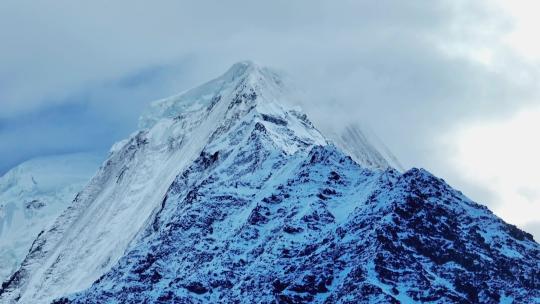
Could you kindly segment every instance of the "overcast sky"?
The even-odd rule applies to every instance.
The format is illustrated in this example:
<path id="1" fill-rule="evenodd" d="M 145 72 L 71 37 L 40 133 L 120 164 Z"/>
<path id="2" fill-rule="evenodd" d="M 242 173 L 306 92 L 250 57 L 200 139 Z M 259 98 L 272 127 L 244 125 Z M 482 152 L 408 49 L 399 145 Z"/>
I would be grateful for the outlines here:
<path id="1" fill-rule="evenodd" d="M 440 176 L 472 198 L 488 206 L 503 218 L 540 236 L 540 150 L 538 136 L 540 129 L 540 49 L 536 31 L 540 26 L 535 15 L 540 8 L 536 1 L 400 1 L 288 1 L 51 1 L 3 0 L 0 4 L 0 174 L 25 159 L 42 155 L 83 151 L 107 151 L 112 143 L 129 135 L 136 127 L 138 115 L 149 101 L 177 93 L 221 74 L 234 62 L 249 59 L 287 72 L 306 93 L 304 109 L 316 122 L 335 124 L 352 121 L 360 122 L 377 133 L 406 167 L 424 167 Z"/>

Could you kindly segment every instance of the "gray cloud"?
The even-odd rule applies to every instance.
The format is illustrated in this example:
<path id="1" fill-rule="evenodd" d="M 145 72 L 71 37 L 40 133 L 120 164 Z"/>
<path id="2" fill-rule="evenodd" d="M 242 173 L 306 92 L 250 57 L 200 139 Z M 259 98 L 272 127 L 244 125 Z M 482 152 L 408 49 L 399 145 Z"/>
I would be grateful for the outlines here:
<path id="1" fill-rule="evenodd" d="M 0 175 L 15 164 L 32 157 L 51 154 L 85 151 L 93 151 L 105 153 L 113 142 L 125 137 L 137 128 L 137 118 L 149 101 L 167 95 L 176 93 L 178 88 L 185 89 L 194 84 L 186 78 L 186 72 L 189 68 L 189 63 L 182 63 L 168 66 L 156 66 L 119 79 L 113 82 L 107 82 L 73 94 L 65 100 L 57 100 L 53 102 L 46 102 L 35 111 L 24 111 L 15 116 L 0 119 Z"/>
<path id="2" fill-rule="evenodd" d="M 143 1 L 95 1 L 83 3 L 64 0 L 55 2 L 7 1 L 0 2 L 0 41 L 5 42 L 0 50 L 0 141 L 0 171 L 25 158 L 62 150 L 104 149 L 134 129 L 137 115 L 148 101 L 175 93 L 219 74 L 235 61 L 249 59 L 287 71 L 307 93 L 302 105 L 318 124 L 336 124 L 346 121 L 361 121 L 375 131 L 406 166 L 423 166 L 459 185 L 462 180 L 446 160 L 452 153 L 452 143 L 440 137 L 453 128 L 473 120 L 497 119 L 538 101 L 538 64 L 526 62 L 501 43 L 501 36 L 513 26 L 504 13 L 482 1 L 284 1 L 162 1 L 150 3 Z M 468 56 L 486 49 L 493 53 L 493 65 L 485 65 Z M 489 197 L 483 190 L 471 186 L 471 197 Z M 48 118 L 41 115 L 52 112 L 59 113 Z"/>
<path id="3" fill-rule="evenodd" d="M 532 234 L 536 242 L 539 242 L 540 240 L 540 221 L 535 221 L 537 222 L 531 222 L 526 224 L 521 227 L 523 229 L 527 232 Z"/>

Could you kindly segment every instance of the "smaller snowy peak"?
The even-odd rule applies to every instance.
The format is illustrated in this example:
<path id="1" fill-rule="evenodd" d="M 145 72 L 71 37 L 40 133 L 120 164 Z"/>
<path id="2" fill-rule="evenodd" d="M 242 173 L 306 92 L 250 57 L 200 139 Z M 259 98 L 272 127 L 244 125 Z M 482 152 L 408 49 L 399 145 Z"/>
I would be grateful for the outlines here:
<path id="1" fill-rule="evenodd" d="M 281 74 L 269 68 L 260 66 L 250 61 L 242 61 L 233 65 L 221 76 L 199 86 L 174 96 L 152 102 L 148 109 L 142 115 L 139 122 L 139 128 L 144 129 L 151 128 L 160 120 L 164 118 L 176 118 L 180 116 L 187 116 L 198 113 L 221 100 L 228 95 L 235 94 L 240 94 L 239 90 L 249 94 L 256 94 L 263 99 L 270 101 L 277 101 L 281 98 L 286 90 Z"/>
<path id="2" fill-rule="evenodd" d="M 340 127 L 332 126 L 323 126 L 322 131 L 335 145 L 341 149 L 358 163 L 372 169 L 383 170 L 389 168 L 393 168 L 404 172 L 403 167 L 393 154 L 376 135 L 371 132 L 366 132 L 367 128 L 361 126 L 357 123 L 350 123 Z"/>
<path id="3" fill-rule="evenodd" d="M 102 159 L 99 155 L 90 153 L 77 153 L 36 158 L 25 162 L 12 169 L 0 178 L 0 280 L 6 279 L 19 265 L 39 232 L 46 228 L 68 205 L 89 180 L 99 166 Z"/>
<path id="4" fill-rule="evenodd" d="M 58 155 L 35 158 L 22 163 L 10 170 L 0 177 L 0 195 L 4 195 L 11 193 L 16 195 L 35 191 L 38 192 L 47 192 L 54 191 L 73 181 L 83 180 L 87 180 L 88 176 L 95 172 L 102 158 L 101 156 L 91 153 L 76 153 L 72 154 Z"/>

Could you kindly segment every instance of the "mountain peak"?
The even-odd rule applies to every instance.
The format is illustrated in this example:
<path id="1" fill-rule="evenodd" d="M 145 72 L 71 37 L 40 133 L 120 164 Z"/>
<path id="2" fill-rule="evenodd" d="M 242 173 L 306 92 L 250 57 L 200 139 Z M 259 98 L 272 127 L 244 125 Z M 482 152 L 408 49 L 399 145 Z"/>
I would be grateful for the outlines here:
<path id="1" fill-rule="evenodd" d="M 225 74 L 226 75 L 230 74 L 239 75 L 249 74 L 250 73 L 261 69 L 261 67 L 257 64 L 250 60 L 244 60 L 233 64 L 227 71 Z"/>
<path id="2" fill-rule="evenodd" d="M 259 82 L 273 82 L 280 79 L 282 77 L 278 72 L 271 68 L 261 65 L 250 60 L 244 60 L 233 64 L 222 76 L 218 77 L 219 78 L 227 80 L 242 79 L 244 80 L 250 77 L 252 81 Z"/>
<path id="3" fill-rule="evenodd" d="M 175 120 L 184 120 L 189 126 L 189 121 L 197 120 L 218 103 L 228 103 L 227 107 L 236 108 L 227 110 L 230 116 L 244 115 L 248 111 L 255 109 L 261 113 L 268 114 L 277 111 L 279 116 L 283 115 L 284 105 L 288 108 L 289 104 L 284 104 L 297 96 L 295 88 L 289 84 L 288 77 L 271 68 L 265 67 L 251 61 L 247 60 L 235 63 L 222 75 L 199 86 L 174 96 L 152 102 L 140 119 L 140 129 L 150 129 L 160 121 Z M 328 138 L 357 162 L 368 168 L 381 169 L 392 167 L 402 169 L 397 160 L 380 141 L 375 140 L 374 136 L 369 136 L 357 126 L 353 126 L 340 131 L 329 128 L 318 129 Z"/>
<path id="4" fill-rule="evenodd" d="M 141 129 L 146 129 L 150 128 L 163 118 L 174 118 L 180 115 L 188 115 L 206 108 L 215 102 L 233 94 L 252 93 L 258 94 L 259 100 L 275 101 L 284 95 L 288 90 L 282 80 L 282 76 L 277 72 L 269 68 L 260 66 L 251 61 L 242 61 L 232 65 L 225 73 L 214 79 L 192 89 L 170 97 L 152 102 L 140 118 L 139 125 Z"/>

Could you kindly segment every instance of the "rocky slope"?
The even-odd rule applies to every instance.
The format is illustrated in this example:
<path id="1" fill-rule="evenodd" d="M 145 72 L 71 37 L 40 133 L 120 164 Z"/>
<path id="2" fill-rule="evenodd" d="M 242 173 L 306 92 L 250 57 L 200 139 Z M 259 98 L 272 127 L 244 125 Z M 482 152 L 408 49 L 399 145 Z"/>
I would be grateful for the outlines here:
<path id="1" fill-rule="evenodd" d="M 413 169 L 403 173 L 384 166 L 356 162 L 325 138 L 299 110 L 284 107 L 283 83 L 275 72 L 249 63 L 238 63 L 221 77 L 183 94 L 157 102 L 141 121 L 143 129 L 114 147 L 108 159 L 88 186 L 51 228 L 37 238 L 21 267 L 0 289 L 0 300 L 6 303 L 142 303 L 395 303 L 434 302 L 478 303 L 533 303 L 540 300 L 540 247 L 530 235 L 502 221 L 484 207 L 476 204 L 424 170 Z M 380 153 L 362 159 L 380 160 Z M 372 146 L 350 150 L 374 151 Z"/>

